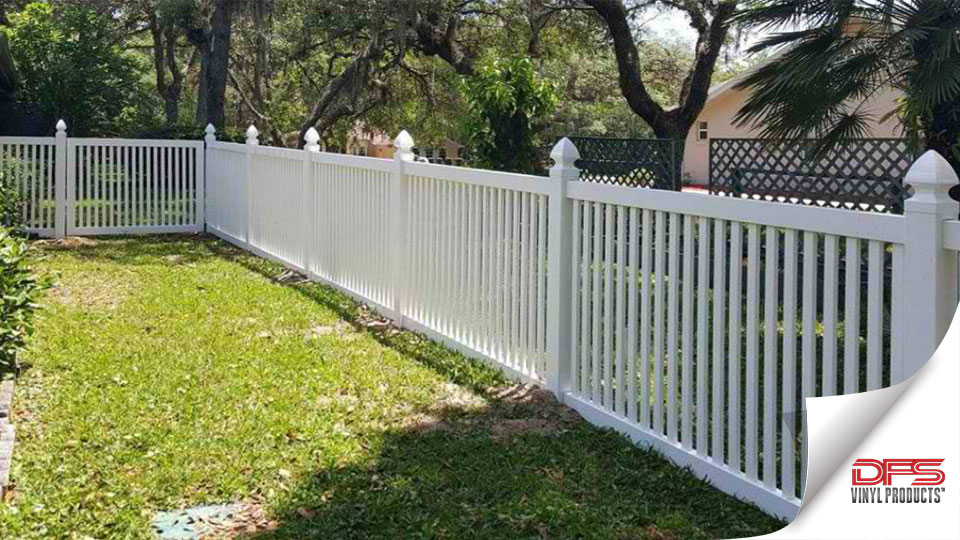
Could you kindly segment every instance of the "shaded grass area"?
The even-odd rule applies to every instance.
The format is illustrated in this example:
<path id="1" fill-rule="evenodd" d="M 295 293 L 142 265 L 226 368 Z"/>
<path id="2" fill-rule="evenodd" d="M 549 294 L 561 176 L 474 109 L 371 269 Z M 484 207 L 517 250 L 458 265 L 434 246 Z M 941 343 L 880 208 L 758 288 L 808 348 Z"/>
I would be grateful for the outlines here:
<path id="1" fill-rule="evenodd" d="M 740 537 L 773 531 L 783 524 L 725 494 L 611 432 L 594 429 L 538 389 L 510 385 L 498 372 L 411 333 L 397 331 L 348 298 L 208 237 L 166 236 L 38 244 L 38 269 L 57 276 L 58 286 L 49 292 L 18 388 L 15 415 L 19 439 L 13 472 L 14 496 L 0 507 L 0 538 L 94 537 L 99 538 L 150 538 L 150 521 L 155 511 L 206 503 L 242 501 L 263 508 L 269 519 L 232 534 L 248 538 L 353 538 L 386 537 L 474 538 L 558 537 L 681 538 Z"/>

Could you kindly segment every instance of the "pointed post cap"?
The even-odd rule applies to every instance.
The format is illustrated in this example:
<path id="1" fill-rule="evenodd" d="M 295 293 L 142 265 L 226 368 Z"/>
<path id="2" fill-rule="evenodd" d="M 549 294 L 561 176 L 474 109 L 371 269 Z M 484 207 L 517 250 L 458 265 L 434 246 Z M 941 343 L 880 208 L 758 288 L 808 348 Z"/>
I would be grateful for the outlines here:
<path id="1" fill-rule="evenodd" d="M 554 163 L 554 167 L 571 168 L 575 167 L 575 161 L 580 158 L 579 151 L 569 138 L 565 137 L 558 141 L 551 151 L 550 158 Z"/>
<path id="2" fill-rule="evenodd" d="M 395 147 L 402 150 L 410 150 L 413 148 L 414 144 L 413 138 L 411 136 L 406 130 L 402 130 L 395 139 L 394 144 Z"/>
<path id="3" fill-rule="evenodd" d="M 317 144 L 320 138 L 319 134 L 315 128 L 311 127 L 307 131 L 304 136 L 305 145 L 304 148 L 305 150 L 313 152 L 319 152 L 319 145 Z"/>
<path id="4" fill-rule="evenodd" d="M 214 142 L 216 139 L 215 132 L 216 134 L 216 129 L 212 124 L 208 123 L 204 130 L 205 132 L 204 140 L 207 142 Z"/>
<path id="5" fill-rule="evenodd" d="M 59 133 L 63 133 L 67 130 L 67 125 L 63 119 L 60 119 L 56 124 L 56 131 Z"/>
<path id="6" fill-rule="evenodd" d="M 413 151 L 414 142 L 412 137 L 406 130 L 402 130 L 395 139 L 394 144 L 396 151 L 395 156 L 399 158 L 402 161 L 413 161 L 415 157 Z"/>
<path id="7" fill-rule="evenodd" d="M 259 134 L 259 132 L 255 126 L 251 124 L 247 129 L 245 135 L 246 133 L 246 140 L 247 144 L 252 145 L 258 145 L 259 142 L 257 138 Z"/>
<path id="8" fill-rule="evenodd" d="M 950 198 L 948 192 L 960 182 L 957 173 L 946 159 L 940 154 L 933 150 L 928 150 L 912 164 L 905 176 L 903 182 L 914 188 L 914 194 L 904 202 L 905 213 L 915 212 L 926 213 L 942 213 L 946 216 L 957 217 L 957 203 Z"/>
<path id="9" fill-rule="evenodd" d="M 909 169 L 905 176 L 905 182 L 914 186 L 917 190 L 921 185 L 942 184 L 951 187 L 959 182 L 958 177 L 956 172 L 947 160 L 940 154 L 933 150 L 928 150 L 918 159 L 913 164 Z"/>

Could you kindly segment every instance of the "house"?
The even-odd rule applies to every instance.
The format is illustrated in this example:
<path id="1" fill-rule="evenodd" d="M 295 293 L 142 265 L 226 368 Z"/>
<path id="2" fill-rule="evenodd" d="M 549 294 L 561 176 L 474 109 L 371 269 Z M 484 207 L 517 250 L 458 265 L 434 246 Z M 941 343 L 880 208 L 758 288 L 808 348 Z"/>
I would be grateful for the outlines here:
<path id="1" fill-rule="evenodd" d="M 759 138 L 755 129 L 737 126 L 734 121 L 736 114 L 748 97 L 749 91 L 736 88 L 737 84 L 748 75 L 749 71 L 711 88 L 705 105 L 685 140 L 683 166 L 683 178 L 695 184 L 706 185 L 709 181 L 709 139 L 728 138 Z M 876 96 L 866 104 L 866 109 L 870 111 L 871 121 L 869 137 L 880 138 L 896 138 L 902 136 L 899 123 L 896 118 L 891 118 L 885 122 L 880 122 L 884 115 L 894 109 L 899 92 L 892 89 Z"/>
<path id="2" fill-rule="evenodd" d="M 382 131 L 369 129 L 358 121 L 353 127 L 348 135 L 345 154 L 382 158 L 392 158 L 394 154 L 394 141 L 392 137 Z M 465 146 L 448 138 L 433 146 L 421 146 L 415 149 L 419 156 L 433 163 L 456 165 L 462 165 L 465 150 Z"/>
<path id="3" fill-rule="evenodd" d="M 394 153 L 394 141 L 389 135 L 377 130 L 370 130 L 363 124 L 357 121 L 352 128 L 347 137 L 347 143 L 345 149 L 345 153 L 352 155 L 364 156 L 380 158 L 392 158 Z"/>

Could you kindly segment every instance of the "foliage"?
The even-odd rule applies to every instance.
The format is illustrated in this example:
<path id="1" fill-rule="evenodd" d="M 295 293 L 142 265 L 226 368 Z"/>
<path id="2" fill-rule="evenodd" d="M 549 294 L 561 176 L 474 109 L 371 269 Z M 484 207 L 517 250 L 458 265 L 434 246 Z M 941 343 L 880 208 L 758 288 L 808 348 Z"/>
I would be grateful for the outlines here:
<path id="1" fill-rule="evenodd" d="M 12 229 L 16 229 L 22 225 L 23 214 L 22 213 L 23 202 L 16 184 L 11 173 L 16 164 L 14 160 L 0 158 L 0 227 L 7 227 Z"/>
<path id="2" fill-rule="evenodd" d="M 476 75 L 467 79 L 465 89 L 468 102 L 469 118 L 467 128 L 472 158 L 479 167 L 523 173 L 540 173 L 543 169 L 542 156 L 539 150 L 542 146 L 536 136 L 538 128 L 536 124 L 554 109 L 560 92 L 556 85 L 538 76 L 530 59 L 524 56 L 508 59 L 497 59 L 479 67 Z"/>
<path id="3" fill-rule="evenodd" d="M 415 538 L 427 535 L 448 538 L 629 538 L 649 536 L 690 539 L 745 537 L 773 531 L 783 524 L 610 431 L 594 428 L 548 398 L 519 387 L 504 393 L 505 378 L 497 371 L 413 333 L 385 327 L 348 296 L 312 282 L 289 278 L 284 268 L 208 238 L 168 237 L 104 238 L 81 244 L 43 246 L 40 271 L 58 274 L 58 292 L 41 314 L 35 342 L 25 357 L 34 366 L 20 377 L 15 406 L 30 413 L 19 416 L 15 499 L 0 506 L 0 538 L 156 538 L 148 525 L 156 510 L 235 501 L 258 501 L 278 528 L 249 535 L 259 538 Z"/>
<path id="4" fill-rule="evenodd" d="M 759 31 L 778 31 L 755 46 L 755 51 L 785 46 L 784 53 L 743 81 L 742 87 L 750 87 L 753 93 L 736 117 L 741 123 L 760 124 L 762 136 L 780 138 L 814 137 L 822 139 L 821 149 L 825 150 L 843 140 L 867 135 L 869 123 L 875 116 L 869 108 L 869 100 L 892 88 L 902 92 L 903 97 L 897 110 L 907 135 L 917 143 L 944 153 L 956 166 L 960 165 L 960 0 L 910 0 L 894 2 L 876 2 L 864 0 L 839 0 L 831 2 L 816 0 L 788 0 L 774 2 L 766 1 L 739 16 Z"/>
<path id="5" fill-rule="evenodd" d="M 205 127 L 186 125 L 177 125 L 138 131 L 133 134 L 133 138 L 144 139 L 179 140 L 203 140 L 205 135 Z M 215 134 L 217 140 L 221 142 L 226 142 L 243 143 L 246 141 L 245 130 L 241 130 L 236 128 L 219 129 Z"/>
<path id="6" fill-rule="evenodd" d="M 41 283 L 31 272 L 27 265 L 28 245 L 23 239 L 16 236 L 6 229 L 0 227 L 0 370 L 12 367 L 16 361 L 19 352 L 25 347 L 27 338 L 33 331 L 33 321 L 39 295 L 43 287 Z"/>
<path id="7" fill-rule="evenodd" d="M 138 73 L 140 66 L 115 43 L 116 36 L 112 35 L 113 25 L 109 16 L 79 3 L 62 3 L 52 4 L 37 2 L 27 5 L 23 10 L 9 14 L 9 24 L 1 29 L 8 34 L 20 80 L 19 101 L 38 103 L 41 111 L 52 118 L 66 119 L 71 134 L 77 136 L 112 134 L 122 130 L 123 124 L 142 121 L 144 112 L 149 113 L 152 101 L 146 98 Z"/>

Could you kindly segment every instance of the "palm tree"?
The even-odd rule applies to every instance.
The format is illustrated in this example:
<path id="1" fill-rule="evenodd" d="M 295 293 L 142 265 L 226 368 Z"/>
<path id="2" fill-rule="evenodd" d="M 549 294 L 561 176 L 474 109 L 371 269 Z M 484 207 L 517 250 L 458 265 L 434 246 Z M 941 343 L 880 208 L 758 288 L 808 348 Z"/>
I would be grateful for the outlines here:
<path id="1" fill-rule="evenodd" d="M 743 80 L 739 86 L 753 91 L 735 118 L 740 124 L 759 127 L 762 137 L 783 139 L 816 138 L 820 150 L 827 150 L 843 140 L 868 135 L 868 121 L 889 119 L 873 117 L 864 106 L 869 98 L 892 87 L 903 94 L 895 111 L 904 128 L 904 134 L 918 147 L 937 150 L 960 171 L 960 0 L 762 0 L 738 14 L 740 21 L 757 31 L 773 32 L 751 50 L 778 50 L 779 56 Z"/>

